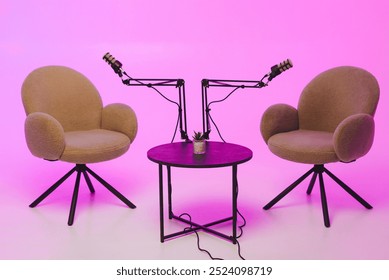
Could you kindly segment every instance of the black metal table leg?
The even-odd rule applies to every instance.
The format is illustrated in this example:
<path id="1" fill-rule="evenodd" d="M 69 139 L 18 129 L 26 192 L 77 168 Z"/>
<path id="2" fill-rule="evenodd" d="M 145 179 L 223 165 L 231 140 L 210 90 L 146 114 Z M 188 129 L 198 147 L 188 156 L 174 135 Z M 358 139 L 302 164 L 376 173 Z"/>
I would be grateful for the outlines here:
<path id="1" fill-rule="evenodd" d="M 168 164 L 167 166 L 167 171 L 168 189 L 168 207 L 169 219 L 172 219 L 173 215 L 172 206 L 172 191 L 171 174 L 171 168 Z"/>
<path id="2" fill-rule="evenodd" d="M 237 171 L 237 165 L 233 165 L 232 170 L 232 199 L 233 197 L 232 204 L 232 217 L 233 217 L 232 221 L 232 225 L 233 229 L 232 228 L 233 233 L 232 240 L 233 244 L 236 244 L 237 230 L 237 202 L 238 190 Z"/>
<path id="3" fill-rule="evenodd" d="M 163 173 L 162 164 L 159 164 L 159 195 L 160 213 L 160 242 L 163 243 L 164 241 L 164 216 L 163 193 Z"/>

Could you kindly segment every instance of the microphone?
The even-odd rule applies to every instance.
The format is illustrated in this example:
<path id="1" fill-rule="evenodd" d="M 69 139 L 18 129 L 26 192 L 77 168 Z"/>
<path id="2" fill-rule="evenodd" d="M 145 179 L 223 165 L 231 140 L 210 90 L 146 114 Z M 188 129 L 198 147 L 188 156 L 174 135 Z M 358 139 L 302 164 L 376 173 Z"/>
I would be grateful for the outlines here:
<path id="1" fill-rule="evenodd" d="M 293 67 L 293 64 L 291 60 L 289 59 L 286 60 L 282 62 L 277 65 L 272 66 L 271 68 L 271 72 L 268 73 L 268 81 L 270 81 L 274 78 L 279 75 L 283 72 Z"/>
<path id="2" fill-rule="evenodd" d="M 115 73 L 122 77 L 122 73 L 123 71 L 121 67 L 122 67 L 122 63 L 121 62 L 117 60 L 108 52 L 103 56 L 103 60 L 104 60 L 111 66 Z"/>

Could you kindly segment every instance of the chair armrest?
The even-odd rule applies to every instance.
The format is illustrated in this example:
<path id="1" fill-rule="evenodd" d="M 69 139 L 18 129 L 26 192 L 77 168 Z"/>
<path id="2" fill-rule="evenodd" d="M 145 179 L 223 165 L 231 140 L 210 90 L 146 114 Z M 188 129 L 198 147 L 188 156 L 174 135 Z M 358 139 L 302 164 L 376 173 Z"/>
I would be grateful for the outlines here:
<path id="1" fill-rule="evenodd" d="M 62 126 L 55 118 L 48 114 L 40 112 L 35 112 L 28 115 L 25 122 L 25 134 L 27 145 L 32 154 L 37 157 L 42 158 L 49 160 L 58 160 L 61 156 L 65 148 L 64 130 Z"/>
<path id="2" fill-rule="evenodd" d="M 298 111 L 293 107 L 289 105 L 285 104 L 276 104 L 269 107 L 264 113 L 261 120 L 260 129 L 262 136 L 267 144 L 269 138 L 274 135 L 280 133 L 299 129 Z"/>
<path id="3" fill-rule="evenodd" d="M 127 135 L 130 139 L 132 144 L 136 136 L 138 127 L 137 119 L 135 113 L 128 105 L 116 103 L 115 104 L 111 104 L 104 107 L 102 113 L 102 128 L 104 129 L 111 130 L 123 133 Z"/>
<path id="4" fill-rule="evenodd" d="M 355 160 L 360 157 L 364 156 L 370 149 L 373 143 L 375 127 L 375 124 L 372 115 L 362 113 L 349 116 L 340 123 L 335 130 L 333 138 L 335 151 L 339 159 L 344 162 L 349 162 Z"/>

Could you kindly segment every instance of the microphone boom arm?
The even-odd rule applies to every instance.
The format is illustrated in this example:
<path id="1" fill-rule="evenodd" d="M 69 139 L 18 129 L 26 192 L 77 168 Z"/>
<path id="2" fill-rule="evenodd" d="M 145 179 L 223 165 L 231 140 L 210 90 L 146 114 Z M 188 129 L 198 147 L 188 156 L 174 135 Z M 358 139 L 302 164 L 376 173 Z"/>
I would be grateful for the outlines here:
<path id="1" fill-rule="evenodd" d="M 181 139 L 185 140 L 186 142 L 190 141 L 188 136 L 187 129 L 186 105 L 185 90 L 185 81 L 182 79 L 169 79 L 137 78 L 132 78 L 128 76 L 125 72 L 122 73 L 129 78 L 121 80 L 125 85 L 130 86 L 144 86 L 155 89 L 161 96 L 170 102 L 178 105 L 178 116 L 180 135 Z M 179 97 L 178 99 L 178 103 L 169 99 L 156 89 L 155 87 L 173 87 L 178 88 L 178 93 Z"/>
<path id="2" fill-rule="evenodd" d="M 240 88 L 261 88 L 267 86 L 275 77 L 279 75 L 283 72 L 293 67 L 293 62 L 289 59 L 288 59 L 272 67 L 270 73 L 264 75 L 260 81 L 244 80 L 228 80 L 206 79 L 202 79 L 202 106 L 203 128 L 203 134 L 206 139 L 209 139 L 209 135 L 211 131 L 210 126 L 210 120 L 211 120 L 219 134 L 220 138 L 224 141 L 222 137 L 218 128 L 210 115 L 210 104 L 217 102 L 221 102 L 225 100 L 233 93 Z M 210 87 L 230 87 L 235 88 L 223 99 L 209 103 L 208 102 L 208 94 L 207 89 Z M 266 82 L 262 81 L 267 78 Z"/>
<path id="3" fill-rule="evenodd" d="M 212 121 L 219 133 L 220 138 L 224 141 L 215 123 L 210 115 L 210 106 L 212 103 L 221 102 L 225 100 L 238 89 L 251 88 L 261 88 L 267 86 L 270 81 L 283 72 L 294 66 L 290 58 L 280 63 L 271 67 L 271 72 L 264 75 L 262 79 L 258 81 L 246 80 L 229 80 L 203 79 L 201 83 L 202 85 L 202 106 L 203 128 L 203 134 L 205 139 L 209 139 L 209 135 L 211 131 L 209 122 Z M 174 139 L 176 134 L 178 123 L 180 128 L 181 138 L 190 143 L 187 132 L 186 112 L 185 89 L 185 83 L 183 79 L 148 79 L 144 78 L 140 79 L 135 79 L 129 76 L 122 68 L 122 63 L 114 58 L 110 53 L 106 53 L 103 58 L 112 68 L 116 74 L 118 74 L 124 84 L 128 86 L 146 86 L 155 90 L 164 98 L 170 102 L 176 104 L 178 107 L 178 118 L 176 127 L 172 142 Z M 230 87 L 235 88 L 223 99 L 209 103 L 208 102 L 208 87 Z M 179 102 L 172 101 L 155 88 L 160 86 L 173 86 L 179 89 Z M 267 78 L 266 82 L 262 81 Z"/>
<path id="4" fill-rule="evenodd" d="M 262 79 L 258 81 L 254 80 L 232 80 L 210 79 L 203 79 L 201 83 L 202 83 L 202 107 L 203 129 L 203 134 L 205 139 L 209 139 L 209 135 L 211 131 L 210 120 L 210 103 L 208 103 L 208 88 L 212 87 L 216 87 L 235 88 L 235 89 L 242 88 L 242 89 L 247 88 L 260 88 L 268 86 L 269 80 L 266 83 L 262 81 L 269 76 L 269 74 L 265 74 Z M 219 101 L 223 101 L 230 96 L 229 95 L 224 99 Z M 220 136 L 224 142 L 223 139 L 220 134 Z M 230 93 L 231 95 L 234 91 Z"/>
<path id="5" fill-rule="evenodd" d="M 172 141 L 173 142 L 176 134 L 178 125 L 180 130 L 181 138 L 188 142 L 190 141 L 188 137 L 187 130 L 186 106 L 185 93 L 185 81 L 182 79 L 153 79 L 143 78 L 135 79 L 129 76 L 122 68 L 122 63 L 116 59 L 108 52 L 103 56 L 103 60 L 107 62 L 111 66 L 114 71 L 121 79 L 123 84 L 130 86 L 145 86 L 153 89 L 160 94 L 163 98 L 172 103 L 176 104 L 178 108 L 178 118 Z M 156 87 L 160 87 L 161 86 L 174 87 L 178 88 L 179 98 L 178 102 L 173 101 L 160 92 Z"/>

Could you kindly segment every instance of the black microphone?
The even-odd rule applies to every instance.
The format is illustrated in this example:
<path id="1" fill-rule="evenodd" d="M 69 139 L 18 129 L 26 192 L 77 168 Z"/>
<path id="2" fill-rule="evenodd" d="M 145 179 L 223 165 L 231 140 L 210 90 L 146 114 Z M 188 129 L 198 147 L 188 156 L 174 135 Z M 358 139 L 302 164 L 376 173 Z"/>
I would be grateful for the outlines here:
<path id="1" fill-rule="evenodd" d="M 282 62 L 277 65 L 275 65 L 272 67 L 271 68 L 271 72 L 268 73 L 268 81 L 270 81 L 274 78 L 279 75 L 283 72 L 293 67 L 293 64 L 291 60 L 289 59 L 286 60 Z"/>
<path id="2" fill-rule="evenodd" d="M 117 60 L 108 52 L 103 56 L 103 60 L 104 60 L 111 66 L 115 73 L 122 77 L 122 75 L 123 71 L 121 67 L 122 67 L 122 63 L 121 62 Z"/>

